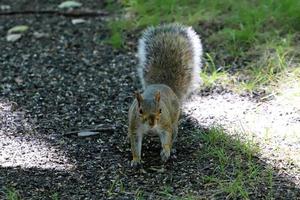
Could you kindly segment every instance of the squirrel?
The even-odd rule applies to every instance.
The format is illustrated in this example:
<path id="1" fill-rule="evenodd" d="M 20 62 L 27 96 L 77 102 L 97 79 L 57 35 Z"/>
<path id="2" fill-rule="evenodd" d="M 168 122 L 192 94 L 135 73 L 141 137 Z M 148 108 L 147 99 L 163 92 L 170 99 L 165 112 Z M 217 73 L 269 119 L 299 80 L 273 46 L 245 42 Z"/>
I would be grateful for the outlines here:
<path id="1" fill-rule="evenodd" d="M 132 159 L 131 166 L 135 167 L 141 165 L 141 152 L 143 135 L 150 133 L 158 134 L 161 142 L 162 149 L 160 154 L 163 162 L 166 162 L 170 156 L 172 148 L 178 133 L 178 121 L 180 116 L 182 103 L 191 92 L 198 88 L 200 81 L 200 74 L 202 51 L 202 45 L 199 37 L 193 29 L 193 28 L 178 24 L 166 24 L 155 27 L 151 26 L 144 31 L 138 43 L 138 56 L 139 64 L 137 70 L 142 85 L 143 93 L 135 92 L 135 98 L 129 109 L 128 117 L 129 121 L 128 131 L 128 135 L 131 145 Z"/>

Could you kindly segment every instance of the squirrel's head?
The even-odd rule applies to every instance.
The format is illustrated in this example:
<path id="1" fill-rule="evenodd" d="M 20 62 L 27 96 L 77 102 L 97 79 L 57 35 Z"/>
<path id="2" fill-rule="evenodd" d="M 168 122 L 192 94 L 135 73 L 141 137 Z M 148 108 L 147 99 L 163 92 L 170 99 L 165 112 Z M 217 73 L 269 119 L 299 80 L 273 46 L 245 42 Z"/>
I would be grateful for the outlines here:
<path id="1" fill-rule="evenodd" d="M 138 103 L 138 106 L 137 113 L 141 120 L 143 124 L 148 124 L 150 128 L 154 128 L 156 126 L 160 119 L 161 111 L 162 111 L 160 107 L 160 93 L 158 90 L 153 97 L 154 98 L 145 98 L 138 92 L 135 93 L 136 98 Z"/>

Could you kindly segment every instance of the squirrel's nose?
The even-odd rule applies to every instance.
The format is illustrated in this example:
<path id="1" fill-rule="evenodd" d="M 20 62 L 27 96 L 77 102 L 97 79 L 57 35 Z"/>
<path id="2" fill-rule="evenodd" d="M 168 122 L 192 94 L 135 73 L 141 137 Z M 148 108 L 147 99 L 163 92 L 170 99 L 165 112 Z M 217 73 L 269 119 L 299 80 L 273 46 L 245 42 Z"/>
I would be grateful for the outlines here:
<path id="1" fill-rule="evenodd" d="M 149 125 L 151 128 L 154 127 L 155 123 L 151 121 L 149 121 Z"/>

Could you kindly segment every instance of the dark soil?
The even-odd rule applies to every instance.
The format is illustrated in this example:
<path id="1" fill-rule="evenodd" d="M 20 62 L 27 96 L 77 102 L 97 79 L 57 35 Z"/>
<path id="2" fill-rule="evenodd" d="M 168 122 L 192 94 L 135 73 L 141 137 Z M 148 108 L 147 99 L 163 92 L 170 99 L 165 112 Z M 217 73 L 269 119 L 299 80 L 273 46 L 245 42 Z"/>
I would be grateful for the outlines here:
<path id="1" fill-rule="evenodd" d="M 0 154 L 0 199 L 5 198 L 5 191 L 10 188 L 14 188 L 22 199 L 55 199 L 56 195 L 60 199 L 132 199 L 141 195 L 148 199 L 162 199 L 169 198 L 165 191 L 177 196 L 194 195 L 205 198 L 212 197 L 222 199 L 226 197 L 221 194 L 214 196 L 214 191 L 204 185 L 201 177 L 212 174 L 214 170 L 209 160 L 198 160 L 195 155 L 203 147 L 202 140 L 194 137 L 195 130 L 199 128 L 195 120 L 188 116 L 183 116 L 176 155 L 164 167 L 164 173 L 150 169 L 154 166 L 160 166 L 159 145 L 155 139 L 145 139 L 144 144 L 144 173 L 130 168 L 129 164 L 131 158 L 127 134 L 127 110 L 133 98 L 132 94 L 139 87 L 135 69 L 136 64 L 135 49 L 127 50 L 116 50 L 102 41 L 110 34 L 105 26 L 107 19 L 100 17 L 85 18 L 85 23 L 73 25 L 70 18 L 50 15 L 18 15 L 14 16 L 0 16 Z M 275 198 L 292 199 L 300 196 L 300 190 L 287 178 L 274 174 L 273 190 Z M 62 1 L 37 1 L 21 0 L 19 1 L 1 1 L 1 4 L 10 5 L 12 10 L 54 8 Z M 103 131 L 100 135 L 87 138 L 79 138 L 75 136 L 64 136 L 67 132 L 102 126 L 111 128 L 107 131 Z M 15 42 L 6 42 L 7 29 L 24 23 L 30 27 L 20 40 Z M 265 198 L 267 188 L 260 184 L 251 195 L 252 199 Z M 95 9 L 101 9 L 103 5 L 102 1 L 84 1 L 84 6 Z M 33 32 L 45 33 L 44 37 L 37 38 Z M 266 164 L 256 159 L 264 169 Z"/>

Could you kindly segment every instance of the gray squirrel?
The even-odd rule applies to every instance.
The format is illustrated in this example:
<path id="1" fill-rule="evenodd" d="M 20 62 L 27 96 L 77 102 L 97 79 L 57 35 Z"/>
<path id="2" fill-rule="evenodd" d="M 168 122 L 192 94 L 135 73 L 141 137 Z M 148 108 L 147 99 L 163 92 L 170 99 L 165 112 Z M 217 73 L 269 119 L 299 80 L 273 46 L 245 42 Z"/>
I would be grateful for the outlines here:
<path id="1" fill-rule="evenodd" d="M 199 37 L 193 29 L 193 28 L 178 24 L 166 24 L 155 27 L 150 27 L 145 30 L 139 40 L 138 49 L 138 56 L 139 62 L 138 69 L 138 73 L 143 89 L 143 93 L 136 92 L 134 101 L 130 107 L 128 117 L 129 120 L 128 133 L 131 145 L 132 158 L 131 165 L 138 166 L 141 162 L 142 136 L 150 132 L 158 134 L 160 138 L 162 148 L 160 156 L 163 162 L 167 161 L 170 156 L 173 144 L 177 136 L 178 130 L 178 122 L 182 104 L 186 97 L 199 86 L 202 51 L 202 45 Z"/>

